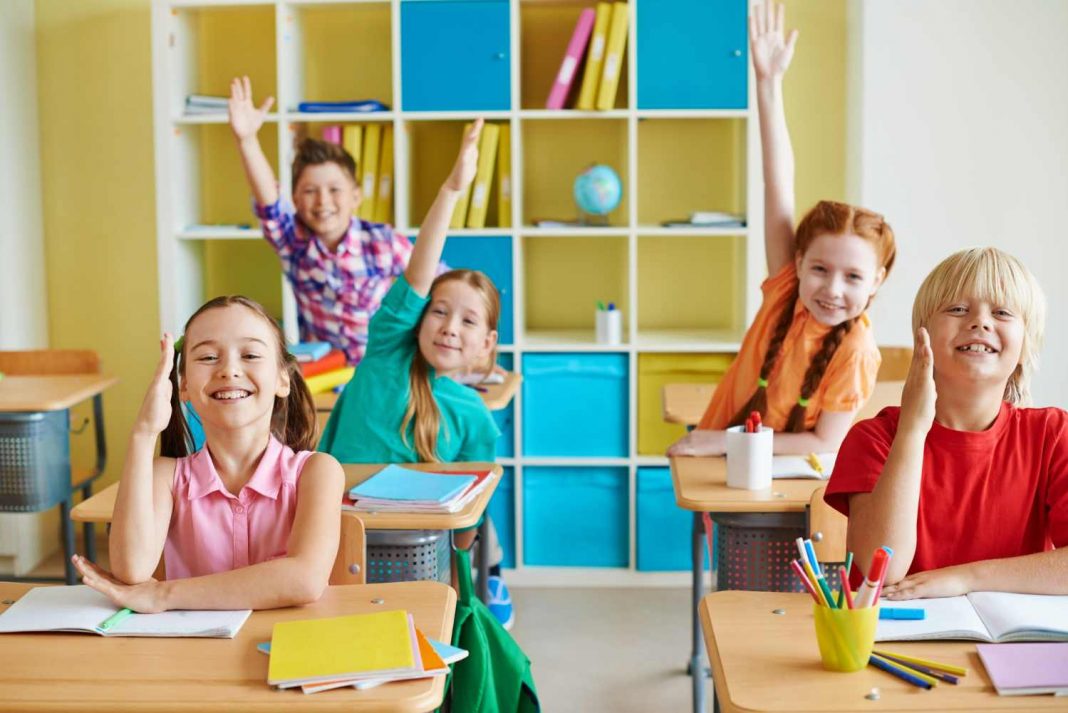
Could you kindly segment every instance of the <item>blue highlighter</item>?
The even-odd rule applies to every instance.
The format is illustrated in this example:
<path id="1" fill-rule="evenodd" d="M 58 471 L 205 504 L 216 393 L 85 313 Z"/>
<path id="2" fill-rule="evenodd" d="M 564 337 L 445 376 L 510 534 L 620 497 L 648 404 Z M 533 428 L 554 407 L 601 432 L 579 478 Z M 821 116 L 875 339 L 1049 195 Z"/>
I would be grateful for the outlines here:
<path id="1" fill-rule="evenodd" d="M 879 620 L 925 620 L 925 609 L 921 608 L 893 608 L 886 607 L 880 608 L 879 615 Z"/>

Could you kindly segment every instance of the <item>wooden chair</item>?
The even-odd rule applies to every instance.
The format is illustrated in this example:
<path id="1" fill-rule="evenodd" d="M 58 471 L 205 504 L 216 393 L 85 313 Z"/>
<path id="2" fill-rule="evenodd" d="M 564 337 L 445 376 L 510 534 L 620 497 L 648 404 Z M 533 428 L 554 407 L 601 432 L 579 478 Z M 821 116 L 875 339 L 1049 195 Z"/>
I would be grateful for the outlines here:
<path id="1" fill-rule="evenodd" d="M 364 584 L 366 580 L 366 555 L 365 530 L 363 522 L 354 512 L 344 510 L 341 514 L 341 529 L 338 552 L 329 581 L 330 585 L 351 584 Z"/>
<path id="2" fill-rule="evenodd" d="M 48 350 L 0 351 L 0 372 L 12 375 L 27 376 L 44 376 L 90 374 L 101 373 L 100 359 L 96 352 L 89 350 L 48 349 Z M 93 417 L 95 437 L 96 462 L 93 467 L 71 466 L 71 497 L 61 505 L 61 514 L 65 556 L 68 564 L 73 553 L 73 536 L 68 535 L 73 525 L 70 519 L 70 510 L 74 494 L 80 490 L 84 500 L 92 495 L 92 485 L 103 473 L 106 462 L 106 445 L 101 394 L 93 397 Z M 83 532 L 86 557 L 92 561 L 96 561 L 95 530 L 93 523 L 84 523 Z M 80 433 L 88 424 L 88 418 L 73 432 Z"/>
<path id="3" fill-rule="evenodd" d="M 879 346 L 882 361 L 877 376 L 877 381 L 902 381 L 906 379 L 914 350 L 910 347 L 901 347 Z"/>
<path id="4" fill-rule="evenodd" d="M 824 501 L 826 486 L 820 486 L 812 495 L 806 509 L 806 532 L 811 540 L 818 560 L 822 563 L 840 563 L 845 561 L 847 549 L 846 539 L 848 519 Z"/>

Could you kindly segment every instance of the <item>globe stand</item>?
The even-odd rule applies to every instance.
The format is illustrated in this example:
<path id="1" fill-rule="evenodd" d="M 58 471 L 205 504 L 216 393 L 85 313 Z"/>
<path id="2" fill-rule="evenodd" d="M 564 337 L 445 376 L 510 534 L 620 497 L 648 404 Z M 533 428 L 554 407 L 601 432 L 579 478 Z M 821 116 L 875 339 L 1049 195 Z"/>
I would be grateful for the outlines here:
<path id="1" fill-rule="evenodd" d="M 586 212 L 579 209 L 579 213 L 578 224 L 583 227 L 610 227 L 610 226 L 607 214 L 603 215 L 599 215 Z"/>

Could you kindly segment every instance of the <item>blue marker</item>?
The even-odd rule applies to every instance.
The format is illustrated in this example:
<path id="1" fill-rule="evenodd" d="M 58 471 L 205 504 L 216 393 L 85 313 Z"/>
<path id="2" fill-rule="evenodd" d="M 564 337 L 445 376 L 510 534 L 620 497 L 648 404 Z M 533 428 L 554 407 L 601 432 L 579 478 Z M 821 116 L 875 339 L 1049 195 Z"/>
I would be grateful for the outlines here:
<path id="1" fill-rule="evenodd" d="M 884 620 L 925 620 L 925 609 L 921 608 L 901 608 L 885 607 L 880 609 L 879 615 L 879 619 Z"/>
<path id="2" fill-rule="evenodd" d="M 615 311 L 616 308 L 614 302 L 610 302 L 608 305 L 608 311 Z"/>

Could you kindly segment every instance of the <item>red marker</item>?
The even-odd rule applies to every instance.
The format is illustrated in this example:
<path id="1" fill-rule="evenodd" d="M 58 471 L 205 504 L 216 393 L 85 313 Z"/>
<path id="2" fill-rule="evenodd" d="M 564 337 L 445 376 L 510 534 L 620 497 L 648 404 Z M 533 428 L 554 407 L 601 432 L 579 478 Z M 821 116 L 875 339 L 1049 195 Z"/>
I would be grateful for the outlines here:
<path id="1" fill-rule="evenodd" d="M 759 432 L 762 426 L 762 422 L 761 417 L 759 411 L 753 410 L 749 417 L 753 423 L 753 432 Z"/>
<path id="2" fill-rule="evenodd" d="M 875 550 L 868 574 L 854 597 L 854 608 L 862 608 L 874 606 L 877 602 L 877 597 L 888 568 L 890 556 L 884 548 Z"/>

